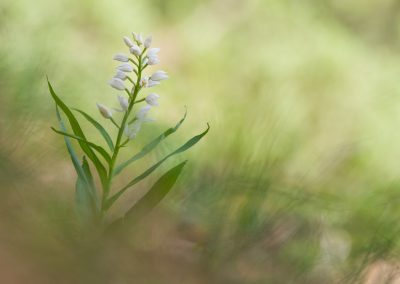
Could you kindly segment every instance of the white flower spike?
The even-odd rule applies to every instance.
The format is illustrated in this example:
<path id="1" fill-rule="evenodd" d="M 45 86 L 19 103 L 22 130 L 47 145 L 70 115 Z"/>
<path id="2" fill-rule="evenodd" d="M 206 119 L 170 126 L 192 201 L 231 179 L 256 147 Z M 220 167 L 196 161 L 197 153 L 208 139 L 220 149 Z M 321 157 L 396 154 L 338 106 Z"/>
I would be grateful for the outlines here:
<path id="1" fill-rule="evenodd" d="M 114 88 L 118 90 L 125 90 L 126 86 L 125 88 L 124 82 L 121 79 L 117 78 L 113 78 L 109 81 L 109 85 Z"/>
<path id="2" fill-rule="evenodd" d="M 129 103 L 128 99 L 124 96 L 118 96 L 118 99 L 122 110 L 125 111 L 128 109 Z"/>
<path id="3" fill-rule="evenodd" d="M 148 95 L 145 99 L 145 101 L 146 101 L 148 105 L 153 106 L 157 106 L 159 105 L 158 100 L 160 97 L 159 95 L 155 93 L 152 93 Z"/>
<path id="4" fill-rule="evenodd" d="M 147 48 L 150 48 L 152 41 L 152 36 L 148 36 L 145 40 L 144 42 L 144 46 Z"/>
<path id="5" fill-rule="evenodd" d="M 164 71 L 157 71 L 151 75 L 150 78 L 151 80 L 156 81 L 161 81 L 169 78 L 166 72 Z"/>
<path id="6" fill-rule="evenodd" d="M 108 119 L 112 118 L 112 111 L 107 107 L 99 103 L 97 103 L 97 106 L 101 114 L 104 118 Z"/>
<path id="7" fill-rule="evenodd" d="M 123 62 L 127 62 L 129 61 L 129 57 L 126 55 L 122 53 L 117 53 L 119 54 L 114 55 L 113 59 L 117 61 Z"/>
<path id="8" fill-rule="evenodd" d="M 125 72 L 132 72 L 133 70 L 133 66 L 131 66 L 131 65 L 127 63 L 122 63 L 124 64 L 120 64 L 117 68 L 117 70 L 119 70 Z"/>

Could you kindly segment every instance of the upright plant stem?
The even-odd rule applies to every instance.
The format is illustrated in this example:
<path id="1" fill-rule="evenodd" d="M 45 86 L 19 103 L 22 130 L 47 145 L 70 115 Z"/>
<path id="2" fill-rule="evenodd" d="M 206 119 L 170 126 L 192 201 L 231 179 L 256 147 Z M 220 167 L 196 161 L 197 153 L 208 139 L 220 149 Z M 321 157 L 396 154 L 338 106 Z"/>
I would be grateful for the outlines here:
<path id="1" fill-rule="evenodd" d="M 124 115 L 118 132 L 114 150 L 111 160 L 109 168 L 108 177 L 107 181 L 102 197 L 102 204 L 101 208 L 102 210 L 102 214 L 104 214 L 106 210 L 105 209 L 105 204 L 107 200 L 111 187 L 115 163 L 117 159 L 119 151 L 121 147 L 121 141 L 124 130 L 128 119 L 136 100 L 138 94 L 141 88 L 140 84 L 142 72 L 144 68 L 142 68 L 142 57 L 146 50 L 145 48 L 142 53 L 138 58 L 138 70 L 137 79 L 132 97 L 131 96 L 128 108 Z"/>

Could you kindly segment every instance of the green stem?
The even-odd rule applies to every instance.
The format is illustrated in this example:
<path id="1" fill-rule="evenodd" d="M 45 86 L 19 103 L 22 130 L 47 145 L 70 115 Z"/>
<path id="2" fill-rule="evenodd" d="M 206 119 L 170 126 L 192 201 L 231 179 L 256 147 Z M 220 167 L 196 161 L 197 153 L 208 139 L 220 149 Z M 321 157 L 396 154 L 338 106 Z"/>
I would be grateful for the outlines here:
<path id="1" fill-rule="evenodd" d="M 109 194 L 111 187 L 115 163 L 117 159 L 119 151 L 127 142 L 121 143 L 121 141 L 126 124 L 133 107 L 135 103 L 136 98 L 141 88 L 140 85 L 142 66 L 142 57 L 146 50 L 145 48 L 142 53 L 138 58 L 138 67 L 139 73 L 138 71 L 137 81 L 134 87 L 134 91 L 130 99 L 129 105 L 127 110 L 125 113 L 118 132 L 114 150 L 109 167 L 108 177 L 104 192 L 102 198 L 102 212 L 105 213 L 105 204 Z"/>

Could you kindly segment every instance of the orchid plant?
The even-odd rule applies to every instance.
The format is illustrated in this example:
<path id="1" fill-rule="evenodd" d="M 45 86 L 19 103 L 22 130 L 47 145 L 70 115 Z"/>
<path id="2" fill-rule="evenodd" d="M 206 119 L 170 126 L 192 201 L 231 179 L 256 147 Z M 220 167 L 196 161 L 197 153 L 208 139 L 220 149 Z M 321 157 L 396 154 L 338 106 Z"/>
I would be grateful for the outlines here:
<path id="1" fill-rule="evenodd" d="M 209 124 L 205 131 L 198 135 L 193 137 L 174 151 L 167 155 L 147 169 L 142 171 L 122 188 L 118 189 L 113 189 L 113 181 L 127 166 L 148 154 L 159 144 L 170 135 L 177 131 L 186 118 L 186 112 L 181 120 L 173 127 L 166 130 L 147 144 L 138 152 L 124 161 L 119 161 L 120 154 L 128 144 L 136 138 L 143 124 L 155 121 L 148 117 L 149 111 L 158 105 L 159 94 L 151 93 L 146 96 L 141 94 L 146 89 L 159 85 L 161 81 L 167 79 L 169 75 L 164 71 L 156 71 L 150 76 L 146 76 L 144 72 L 148 66 L 159 64 L 158 53 L 160 49 L 151 47 L 152 37 L 143 38 L 141 34 L 132 33 L 132 38 L 122 37 L 131 54 L 117 53 L 113 59 L 121 63 L 116 69 L 116 74 L 109 82 L 109 86 L 123 93 L 117 97 L 119 104 L 119 108 L 110 108 L 98 102 L 97 107 L 101 115 L 111 123 L 110 127 L 115 127 L 116 138 L 112 139 L 110 134 L 100 122 L 82 110 L 68 107 L 55 92 L 48 79 L 49 91 L 56 104 L 56 112 L 60 129 L 52 128 L 55 132 L 64 136 L 65 143 L 77 175 L 76 186 L 76 201 L 79 215 L 85 223 L 102 224 L 107 212 L 123 194 L 151 174 L 169 158 L 187 150 L 197 143 L 209 131 Z M 186 163 L 186 160 L 165 172 L 143 197 L 139 200 L 120 218 L 112 222 L 122 224 L 128 220 L 137 221 L 145 215 L 162 200 L 172 188 Z M 109 149 L 88 140 L 78 121 L 75 113 L 80 115 L 96 128 Z M 77 152 L 73 148 L 72 140 L 76 140 L 83 153 L 82 159 L 79 159 Z M 95 182 L 96 178 L 92 173 L 93 168 L 97 172 L 98 182 Z M 68 121 L 72 132 L 68 132 L 66 121 Z M 130 156 L 124 153 L 124 157 Z"/>

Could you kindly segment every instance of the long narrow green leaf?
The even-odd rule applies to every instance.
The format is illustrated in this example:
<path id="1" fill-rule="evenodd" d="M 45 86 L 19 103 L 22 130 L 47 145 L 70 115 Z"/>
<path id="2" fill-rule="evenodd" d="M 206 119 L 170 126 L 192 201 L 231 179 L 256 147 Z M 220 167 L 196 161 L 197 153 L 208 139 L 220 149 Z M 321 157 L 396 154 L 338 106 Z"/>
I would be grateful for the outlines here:
<path id="1" fill-rule="evenodd" d="M 106 142 L 111 151 L 114 151 L 114 146 L 111 138 L 107 131 L 106 131 L 102 125 L 85 112 L 81 110 L 74 108 L 72 109 L 78 112 L 88 120 L 100 133 Z"/>
<path id="2" fill-rule="evenodd" d="M 56 94 L 53 89 L 49 81 L 47 80 L 50 93 L 56 104 L 64 112 L 68 119 L 75 135 L 84 139 L 86 139 L 82 130 L 77 120 L 69 108 L 64 103 Z M 88 157 L 94 164 L 101 180 L 103 187 L 105 187 L 107 183 L 107 171 L 91 148 L 85 143 L 79 140 L 78 142 L 81 148 L 86 154 Z"/>
<path id="3" fill-rule="evenodd" d="M 85 173 L 80 165 L 80 162 L 73 148 L 72 144 L 70 140 L 67 136 L 64 136 L 64 140 L 69 154 L 71 158 L 73 165 L 77 173 L 78 177 L 86 181 Z M 66 131 L 65 125 L 60 114 L 57 105 L 56 107 L 56 113 L 58 121 L 59 121 L 60 127 L 63 131 Z"/>
<path id="4" fill-rule="evenodd" d="M 107 200 L 105 207 L 106 210 L 110 208 L 115 201 L 130 187 L 134 185 L 142 180 L 152 173 L 155 170 L 164 162 L 170 157 L 185 151 L 192 147 L 193 146 L 198 142 L 200 141 L 202 137 L 206 135 L 209 130 L 209 124 L 207 124 L 207 129 L 202 133 L 189 139 L 186 143 L 177 149 L 173 152 L 164 157 L 164 158 L 152 166 L 141 174 L 135 178 L 119 191 Z"/>
<path id="5" fill-rule="evenodd" d="M 94 186 L 92 175 L 89 166 L 85 157 L 83 157 L 82 168 L 84 171 L 88 182 L 83 181 L 78 175 L 76 183 L 75 199 L 76 201 L 78 216 L 82 220 L 84 224 L 92 223 L 97 221 L 100 214 L 100 209 L 97 197 Z"/>
<path id="6" fill-rule="evenodd" d="M 61 135 L 67 136 L 71 138 L 75 139 L 84 143 L 91 147 L 95 150 L 100 154 L 102 155 L 105 160 L 109 163 L 111 162 L 111 158 L 109 154 L 105 151 L 105 149 L 100 146 L 86 140 L 82 138 L 75 135 L 60 131 L 52 127 L 51 128 L 52 130 L 57 133 Z"/>
<path id="7" fill-rule="evenodd" d="M 137 203 L 132 207 L 128 210 L 124 217 L 114 222 L 111 226 L 115 226 L 124 222 L 135 223 L 151 211 L 154 207 L 158 205 L 161 200 L 169 193 L 183 169 L 187 161 L 185 161 L 174 167 L 165 173 Z"/>
<path id="8" fill-rule="evenodd" d="M 183 117 L 175 126 L 168 129 L 144 147 L 143 147 L 141 151 L 128 160 L 116 167 L 113 174 L 116 175 L 120 173 L 123 169 L 133 162 L 143 157 L 144 156 L 156 147 L 156 146 L 170 135 L 177 131 L 181 125 L 184 121 L 187 115 L 187 109 Z"/>

